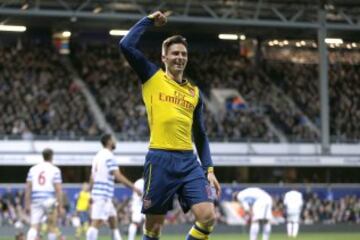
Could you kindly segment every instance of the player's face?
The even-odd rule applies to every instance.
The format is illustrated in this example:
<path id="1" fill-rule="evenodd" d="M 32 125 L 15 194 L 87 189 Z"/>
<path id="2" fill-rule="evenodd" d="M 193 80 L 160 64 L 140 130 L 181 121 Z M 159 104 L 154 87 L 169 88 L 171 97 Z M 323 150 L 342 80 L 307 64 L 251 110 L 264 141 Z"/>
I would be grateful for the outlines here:
<path id="1" fill-rule="evenodd" d="M 179 43 L 177 44 L 173 44 L 169 46 L 165 55 L 162 56 L 162 60 L 169 71 L 173 73 L 182 72 L 184 71 L 188 60 L 188 55 L 186 47 L 183 44 Z"/>
<path id="2" fill-rule="evenodd" d="M 82 187 L 83 192 L 84 191 L 88 191 L 89 189 L 89 185 L 86 183 L 84 183 Z"/>
<path id="3" fill-rule="evenodd" d="M 114 150 L 115 150 L 116 146 L 116 140 L 113 138 L 111 138 L 111 149 Z"/>

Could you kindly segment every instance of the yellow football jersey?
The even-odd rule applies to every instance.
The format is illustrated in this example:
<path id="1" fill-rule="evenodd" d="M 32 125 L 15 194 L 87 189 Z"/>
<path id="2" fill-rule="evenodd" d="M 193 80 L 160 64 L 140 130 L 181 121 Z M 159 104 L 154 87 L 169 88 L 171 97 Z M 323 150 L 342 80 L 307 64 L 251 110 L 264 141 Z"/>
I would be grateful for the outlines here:
<path id="1" fill-rule="evenodd" d="M 90 201 L 90 192 L 82 191 L 81 191 L 78 198 L 76 206 L 76 210 L 79 211 L 87 211 L 89 207 Z"/>
<path id="2" fill-rule="evenodd" d="M 187 81 L 180 84 L 173 80 L 160 68 L 153 76 L 142 85 L 143 98 L 146 108 L 148 116 L 148 120 L 150 131 L 150 148 L 170 150 L 192 150 L 192 134 L 193 114 L 196 106 L 199 100 L 199 89 L 194 85 Z"/>

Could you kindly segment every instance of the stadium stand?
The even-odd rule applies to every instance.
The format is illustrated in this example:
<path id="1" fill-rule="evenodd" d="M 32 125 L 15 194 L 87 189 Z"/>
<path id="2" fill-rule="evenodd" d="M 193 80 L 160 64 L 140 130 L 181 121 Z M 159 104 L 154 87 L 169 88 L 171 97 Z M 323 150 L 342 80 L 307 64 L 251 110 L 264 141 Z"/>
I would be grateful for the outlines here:
<path id="1" fill-rule="evenodd" d="M 317 67 L 311 62 L 315 57 L 305 50 L 291 49 L 293 58 L 276 59 L 274 49 L 270 49 L 262 63 L 257 63 L 250 58 L 239 56 L 238 52 L 229 47 L 221 50 L 213 50 L 205 52 L 193 50 L 192 57 L 189 66 L 188 76 L 197 83 L 208 97 L 211 89 L 233 88 L 239 91 L 247 103 L 246 109 L 237 110 L 227 110 L 224 118 L 220 119 L 209 111 L 205 111 L 205 120 L 210 139 L 222 141 L 240 141 L 248 138 L 254 141 L 279 141 L 278 137 L 271 130 L 265 122 L 267 118 L 290 141 L 306 141 L 315 142 L 319 141 L 318 132 L 308 126 L 311 121 L 318 129 L 320 124 L 319 111 L 320 107 L 317 83 Z M 19 47 L 14 43 L 9 46 L 1 48 L 1 107 L 2 111 L 7 113 L 6 118 L 2 118 L 0 124 L 1 132 L 6 135 L 19 135 L 26 139 L 39 135 L 54 137 L 73 138 L 77 136 L 96 136 L 101 134 L 87 103 L 78 86 L 73 81 L 61 60 L 50 45 L 36 44 Z M 93 94 L 109 124 L 122 140 L 146 140 L 149 134 L 145 110 L 140 96 L 137 92 L 140 87 L 135 75 L 127 65 L 116 44 L 101 44 L 95 45 L 78 45 L 73 54 L 74 66 Z M 332 56 L 337 56 L 345 62 L 331 64 L 330 72 L 331 133 L 335 141 L 353 141 L 358 137 L 359 127 L 356 120 L 358 116 L 356 99 L 358 86 L 356 65 L 349 65 L 352 54 L 333 51 Z M 295 59 L 302 58 L 296 55 L 305 56 L 309 63 L 294 63 Z M 149 57 L 157 60 L 157 55 L 149 49 Z M 353 58 L 351 64 L 357 63 Z M 13 61 L 17 64 L 8 64 Z"/>
<path id="2" fill-rule="evenodd" d="M 51 45 L 39 44 L 34 43 L 30 45 L 18 47 L 14 45 L 0 48 L 0 108 L 3 113 L 7 113 L 0 119 L 0 133 L 11 136 L 18 135 L 25 139 L 31 139 L 36 135 L 52 137 L 69 138 L 84 136 L 95 136 L 99 134 L 99 130 L 89 110 L 86 102 L 78 87 L 72 80 L 70 73 L 65 70 L 61 61 L 61 57 L 52 49 Z"/>
<path id="3" fill-rule="evenodd" d="M 330 62 L 329 69 L 329 75 L 330 119 L 330 131 L 334 141 L 355 141 L 359 135 L 359 126 L 355 118 L 358 118 L 358 103 L 357 96 L 359 92 L 359 75 L 356 70 L 358 66 L 358 56 L 348 50 L 332 50 L 329 55 Z M 266 58 L 265 71 L 270 76 L 274 83 L 293 99 L 296 103 L 319 128 L 320 126 L 320 106 L 318 82 L 317 78 L 318 74 L 318 68 L 316 64 L 317 57 L 315 51 L 299 50 L 291 49 L 291 58 L 286 57 L 281 60 L 275 58 L 274 49 Z M 303 63 L 296 62 L 301 58 Z M 281 49 L 276 52 L 281 53 Z"/>

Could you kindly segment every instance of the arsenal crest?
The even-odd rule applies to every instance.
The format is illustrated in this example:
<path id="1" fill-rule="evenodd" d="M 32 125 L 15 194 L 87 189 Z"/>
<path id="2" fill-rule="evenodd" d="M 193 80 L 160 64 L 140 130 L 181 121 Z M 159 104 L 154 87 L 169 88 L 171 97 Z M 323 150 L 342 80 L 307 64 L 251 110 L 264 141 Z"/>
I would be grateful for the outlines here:
<path id="1" fill-rule="evenodd" d="M 189 88 L 189 92 L 192 97 L 196 96 L 195 95 L 195 92 L 193 88 Z"/>

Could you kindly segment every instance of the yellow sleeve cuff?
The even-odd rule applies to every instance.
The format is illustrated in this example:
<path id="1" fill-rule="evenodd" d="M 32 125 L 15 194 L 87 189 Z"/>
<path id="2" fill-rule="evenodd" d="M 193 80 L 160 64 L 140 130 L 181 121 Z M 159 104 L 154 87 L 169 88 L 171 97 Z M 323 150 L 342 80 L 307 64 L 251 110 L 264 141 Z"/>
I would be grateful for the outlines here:
<path id="1" fill-rule="evenodd" d="M 208 167 L 207 172 L 208 173 L 214 173 L 214 167 Z"/>

